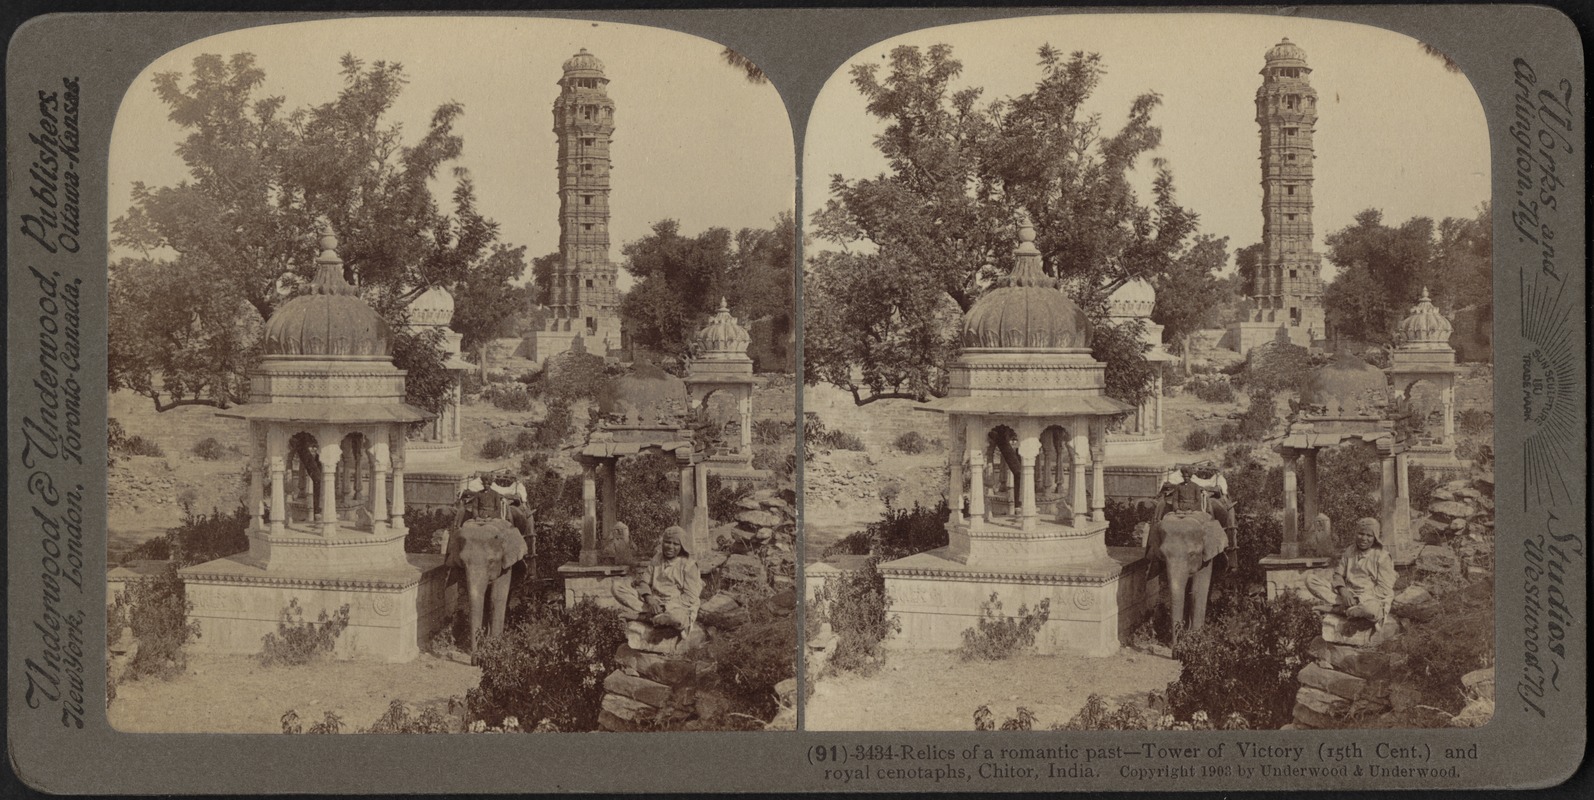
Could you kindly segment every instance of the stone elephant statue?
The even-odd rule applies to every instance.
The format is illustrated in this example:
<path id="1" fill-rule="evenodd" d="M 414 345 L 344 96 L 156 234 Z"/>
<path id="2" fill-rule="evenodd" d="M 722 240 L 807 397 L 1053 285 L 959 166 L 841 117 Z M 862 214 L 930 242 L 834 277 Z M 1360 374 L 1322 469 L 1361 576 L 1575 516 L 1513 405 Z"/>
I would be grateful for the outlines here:
<path id="1" fill-rule="evenodd" d="M 492 518 L 465 521 L 450 535 L 445 562 L 450 571 L 450 583 L 455 580 L 454 569 L 464 570 L 466 594 L 469 600 L 470 643 L 469 652 L 474 655 L 483 624 L 484 606 L 489 586 L 492 594 L 491 635 L 502 634 L 515 566 L 528 555 L 529 549 L 519 530 L 507 520 Z"/>
<path id="2" fill-rule="evenodd" d="M 1152 574 L 1159 563 L 1165 569 L 1171 600 L 1171 612 L 1175 640 L 1186 619 L 1186 595 L 1190 596 L 1191 606 L 1187 630 L 1198 630 L 1203 626 L 1215 558 L 1224 552 L 1227 542 L 1226 532 L 1210 514 L 1200 511 L 1177 511 L 1166 514 L 1152 524 L 1146 544 L 1146 555 L 1153 565 Z"/>

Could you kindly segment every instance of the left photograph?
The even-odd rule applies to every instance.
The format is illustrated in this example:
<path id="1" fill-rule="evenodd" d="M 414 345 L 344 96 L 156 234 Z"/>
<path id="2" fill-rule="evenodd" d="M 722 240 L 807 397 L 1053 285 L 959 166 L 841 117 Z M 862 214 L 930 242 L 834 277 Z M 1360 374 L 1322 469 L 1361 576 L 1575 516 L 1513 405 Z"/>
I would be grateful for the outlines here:
<path id="1" fill-rule="evenodd" d="M 796 727 L 794 197 L 793 135 L 783 101 L 753 61 L 715 42 L 662 29 L 571 20 L 413 17 L 315 21 L 244 29 L 197 40 L 152 62 L 123 98 L 110 145 L 108 718 L 117 731 L 165 733 L 377 733 L 788 730 Z"/>

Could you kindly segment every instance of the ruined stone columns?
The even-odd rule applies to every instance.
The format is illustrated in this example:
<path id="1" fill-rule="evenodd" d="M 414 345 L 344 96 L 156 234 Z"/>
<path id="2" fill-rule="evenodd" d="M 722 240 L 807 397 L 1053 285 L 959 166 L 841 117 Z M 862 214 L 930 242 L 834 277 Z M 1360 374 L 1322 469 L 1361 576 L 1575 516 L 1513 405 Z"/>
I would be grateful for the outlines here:
<path id="1" fill-rule="evenodd" d="M 613 537 L 618 513 L 618 496 L 617 477 L 618 459 L 607 459 L 600 465 L 602 484 L 601 490 L 602 504 L 601 536 L 599 547 Z"/>
<path id="2" fill-rule="evenodd" d="M 1283 481 L 1284 511 L 1280 555 L 1284 558 L 1298 558 L 1300 554 L 1299 519 L 1297 509 L 1297 463 L 1301 452 L 1289 447 L 1283 451 Z"/>
<path id="3" fill-rule="evenodd" d="M 391 466 L 387 437 L 379 435 L 373 438 L 373 463 L 374 467 L 371 496 L 374 524 L 380 526 L 386 526 L 390 518 L 390 510 L 388 504 L 387 487 Z"/>
<path id="4" fill-rule="evenodd" d="M 406 508 L 404 489 L 405 451 L 406 440 L 403 425 L 399 425 L 392 431 L 390 443 L 390 457 L 392 468 L 392 490 L 390 523 L 395 527 L 401 530 L 405 529 L 404 519 Z"/>
<path id="5" fill-rule="evenodd" d="M 323 428 L 317 440 L 332 443 L 320 445 L 320 457 L 322 472 L 321 490 L 322 498 L 321 514 L 319 518 L 323 536 L 330 538 L 336 535 L 338 524 L 337 504 L 339 500 L 338 484 L 338 470 L 342 455 L 342 446 L 336 430 Z"/>
<path id="6" fill-rule="evenodd" d="M 949 485 L 949 494 L 948 501 L 951 514 L 950 519 L 955 524 L 965 523 L 964 508 L 964 471 L 963 464 L 967 452 L 957 449 L 956 444 L 960 437 L 959 418 L 954 415 L 949 415 L 949 435 L 948 442 L 952 444 L 948 449 Z"/>
<path id="7" fill-rule="evenodd" d="M 592 566 L 597 564 L 599 556 L 599 545 L 597 537 L 596 472 L 599 463 L 596 459 L 586 458 L 578 458 L 583 470 L 582 479 L 583 518 L 581 532 L 581 547 L 578 558 L 578 563 L 583 566 Z"/>
<path id="8" fill-rule="evenodd" d="M 1302 506 L 1303 514 L 1303 523 L 1308 529 L 1315 524 L 1319 513 L 1320 503 L 1317 463 L 1318 451 L 1314 448 L 1305 450 L 1301 454 L 1302 458 L 1300 479 L 1302 484 L 1303 502 Z"/>
<path id="9" fill-rule="evenodd" d="M 1036 527 L 1037 511 L 1035 479 L 1036 459 L 1040 449 L 1038 435 L 1032 435 L 1026 430 L 1019 443 L 1020 469 L 1019 491 L 1020 525 L 1023 530 L 1032 530 Z M 1031 422 L 1023 427 L 1034 427 Z"/>

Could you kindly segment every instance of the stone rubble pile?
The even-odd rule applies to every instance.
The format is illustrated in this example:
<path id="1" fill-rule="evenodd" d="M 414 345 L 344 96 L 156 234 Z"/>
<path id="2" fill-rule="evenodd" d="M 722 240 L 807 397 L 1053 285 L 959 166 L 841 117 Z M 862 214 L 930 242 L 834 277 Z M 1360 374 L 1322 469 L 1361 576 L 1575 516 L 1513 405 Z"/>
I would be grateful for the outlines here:
<path id="1" fill-rule="evenodd" d="M 1453 480 L 1436 489 L 1418 531 L 1422 543 L 1412 567 L 1412 582 L 1394 596 L 1390 615 L 1378 628 L 1331 613 L 1323 615 L 1323 634 L 1310 645 L 1315 660 L 1297 673 L 1298 689 L 1291 728 L 1367 727 L 1374 720 L 1399 727 L 1480 727 L 1493 716 L 1493 668 L 1477 670 L 1461 678 L 1468 703 L 1457 715 L 1420 703 L 1417 691 L 1400 683 L 1404 657 L 1375 649 L 1382 643 L 1443 613 L 1443 604 L 1428 587 L 1492 572 L 1494 535 L 1493 472 L 1480 472 L 1469 478 Z"/>
<path id="2" fill-rule="evenodd" d="M 761 600 L 778 613 L 792 615 L 795 609 L 795 510 L 791 493 L 763 488 L 738 499 L 733 522 L 710 529 L 717 549 L 698 560 L 705 573 L 706 598 L 699 607 L 696 624 L 685 634 L 639 621 L 627 622 L 627 640 L 614 654 L 620 667 L 605 678 L 599 726 L 609 731 L 635 731 L 654 726 L 692 730 L 716 716 L 725 702 L 714 690 L 717 666 L 704 656 L 703 646 L 725 631 L 733 631 L 751 621 L 750 604 Z M 795 728 L 795 705 L 790 701 L 796 685 L 794 680 L 777 687 L 777 695 L 784 694 L 781 712 L 768 726 Z"/>

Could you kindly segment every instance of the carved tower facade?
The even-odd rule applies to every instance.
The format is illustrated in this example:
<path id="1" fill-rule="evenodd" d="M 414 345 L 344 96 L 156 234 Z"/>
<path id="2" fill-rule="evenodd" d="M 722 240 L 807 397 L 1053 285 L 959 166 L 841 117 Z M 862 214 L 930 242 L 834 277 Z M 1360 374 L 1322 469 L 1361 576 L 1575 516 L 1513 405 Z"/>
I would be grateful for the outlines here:
<path id="1" fill-rule="evenodd" d="M 1312 200 L 1314 150 L 1313 137 L 1317 117 L 1316 100 L 1304 51 L 1286 38 L 1269 50 L 1261 73 L 1263 80 L 1255 95 L 1256 121 L 1259 125 L 1264 249 L 1251 290 L 1251 307 L 1246 321 L 1238 325 L 1236 349 L 1243 354 L 1257 344 L 1284 336 L 1293 344 L 1308 346 L 1325 337 L 1321 256 L 1313 250 Z"/>
<path id="2" fill-rule="evenodd" d="M 560 203 L 560 261 L 555 268 L 549 295 L 549 316 L 544 330 L 535 333 L 535 358 L 540 359 L 577 348 L 600 356 L 620 347 L 618 265 L 610 261 L 609 210 L 612 141 L 615 107 L 606 90 L 608 82 L 601 60 L 583 49 L 563 63 L 559 97 L 554 101 L 553 118 L 558 150 L 557 174 Z"/>

